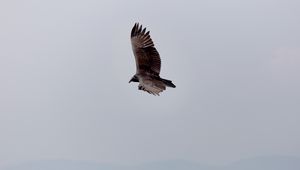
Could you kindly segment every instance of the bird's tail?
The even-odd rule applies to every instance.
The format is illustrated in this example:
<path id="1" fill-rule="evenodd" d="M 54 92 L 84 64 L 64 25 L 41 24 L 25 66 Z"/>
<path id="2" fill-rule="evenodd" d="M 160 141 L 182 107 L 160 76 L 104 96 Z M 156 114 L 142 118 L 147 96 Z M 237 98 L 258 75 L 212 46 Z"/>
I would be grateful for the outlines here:
<path id="1" fill-rule="evenodd" d="M 177 87 L 171 82 L 173 81 L 161 78 L 161 80 L 166 86 L 174 88 Z"/>

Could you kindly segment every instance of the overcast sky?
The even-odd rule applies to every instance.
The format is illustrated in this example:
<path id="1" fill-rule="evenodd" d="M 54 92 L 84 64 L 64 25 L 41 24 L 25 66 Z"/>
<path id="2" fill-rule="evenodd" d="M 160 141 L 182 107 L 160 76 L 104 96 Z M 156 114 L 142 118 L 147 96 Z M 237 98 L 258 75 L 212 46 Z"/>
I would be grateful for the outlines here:
<path id="1" fill-rule="evenodd" d="M 218 165 L 242 159 L 265 155 L 300 156 L 300 13 L 298 0 L 204 0 L 184 1 L 136 0 L 128 1 L 106 0 L 47 0 L 43 1 L 35 0 L 2 0 L 0 6 L 0 165 L 35 160 L 78 160 L 124 164 L 135 164 L 150 161 L 180 159 Z M 147 27 L 162 58 L 161 76 L 173 81 L 177 88 L 164 91 L 159 97 L 137 90 L 137 83 L 127 83 L 135 72 L 135 65 L 129 37 L 130 31 L 136 21 Z"/>

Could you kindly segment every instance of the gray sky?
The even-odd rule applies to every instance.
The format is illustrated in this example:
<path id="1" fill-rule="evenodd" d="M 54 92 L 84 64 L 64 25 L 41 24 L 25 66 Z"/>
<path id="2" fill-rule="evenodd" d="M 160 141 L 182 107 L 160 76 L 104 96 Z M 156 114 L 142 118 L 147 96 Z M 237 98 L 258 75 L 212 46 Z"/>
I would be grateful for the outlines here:
<path id="1" fill-rule="evenodd" d="M 0 2 L 0 136 L 0 165 L 25 161 L 60 159 L 132 164 L 160 160 L 183 159 L 217 165 L 255 156 L 276 155 L 300 156 L 300 40 L 300 2 L 295 0 L 255 0 L 241 1 L 237 0 L 167 1 L 152 0 L 146 1 L 87 0 L 83 1 L 65 0 L 52 0 L 46 1 L 30 0 L 24 1 L 13 0 Z M 128 84 L 129 80 L 135 72 L 135 65 L 129 38 L 129 34 L 134 22 L 139 22 L 148 28 L 162 59 L 161 77 L 173 80 L 177 89 L 167 89 L 159 98 L 137 90 L 137 84 Z"/>

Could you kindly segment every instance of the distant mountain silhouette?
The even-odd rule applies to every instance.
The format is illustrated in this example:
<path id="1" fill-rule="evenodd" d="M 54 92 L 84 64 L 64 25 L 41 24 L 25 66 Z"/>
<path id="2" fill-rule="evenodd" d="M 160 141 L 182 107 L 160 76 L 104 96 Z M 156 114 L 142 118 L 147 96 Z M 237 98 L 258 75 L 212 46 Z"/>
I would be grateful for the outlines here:
<path id="1" fill-rule="evenodd" d="M 188 161 L 180 160 L 160 161 L 148 163 L 136 166 L 119 166 L 107 164 L 100 164 L 92 162 L 82 161 L 68 161 L 64 160 L 52 161 L 37 161 L 29 162 L 18 165 L 7 167 L 2 170 L 300 170 L 300 158 L 292 157 L 255 157 L 257 158 L 247 159 L 235 162 L 227 166 L 221 167 L 216 167 L 198 164 L 198 163 Z"/>
<path id="2" fill-rule="evenodd" d="M 182 160 L 170 160 L 168 161 L 158 161 L 144 164 L 137 166 L 131 168 L 134 170 L 215 170 L 215 167 L 210 166 L 206 165 L 199 164 L 194 162 Z"/>
<path id="3" fill-rule="evenodd" d="M 274 156 L 272 157 L 257 157 L 255 158 L 242 160 L 234 163 L 229 166 L 221 169 L 224 170 L 300 170 L 300 158 L 292 157 Z"/>
<path id="4" fill-rule="evenodd" d="M 18 165 L 8 167 L 3 170 L 118 170 L 123 168 L 111 165 L 107 165 L 99 164 L 94 162 L 82 161 L 59 160 L 58 160 L 50 160 L 46 161 L 36 161 L 28 162 Z"/>

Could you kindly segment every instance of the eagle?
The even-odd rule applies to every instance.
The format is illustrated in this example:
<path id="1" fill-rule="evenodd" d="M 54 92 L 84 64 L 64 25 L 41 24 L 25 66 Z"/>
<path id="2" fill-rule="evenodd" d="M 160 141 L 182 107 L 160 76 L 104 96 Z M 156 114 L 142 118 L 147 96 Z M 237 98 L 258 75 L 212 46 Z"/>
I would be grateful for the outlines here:
<path id="1" fill-rule="evenodd" d="M 154 46 L 154 44 L 150 36 L 150 31 L 146 32 L 146 28 L 144 28 L 136 22 L 131 31 L 131 41 L 133 53 L 135 57 L 136 67 L 136 74 L 130 79 L 129 83 L 134 82 L 139 82 L 138 89 L 148 92 L 149 94 L 158 95 L 167 88 L 165 87 L 170 87 L 174 88 L 176 87 L 171 80 L 164 79 L 160 77 L 161 63 L 160 55 Z"/>

